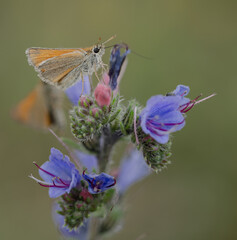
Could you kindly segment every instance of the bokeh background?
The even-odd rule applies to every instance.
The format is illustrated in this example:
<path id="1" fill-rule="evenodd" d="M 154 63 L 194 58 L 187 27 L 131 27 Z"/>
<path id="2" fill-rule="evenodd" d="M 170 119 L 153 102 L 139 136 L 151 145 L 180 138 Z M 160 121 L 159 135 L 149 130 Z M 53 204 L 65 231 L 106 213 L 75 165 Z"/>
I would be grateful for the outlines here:
<path id="1" fill-rule="evenodd" d="M 38 174 L 31 162 L 36 161 L 40 164 L 48 159 L 49 151 L 52 146 L 62 149 L 53 136 L 19 124 L 11 120 L 9 110 L 32 90 L 38 81 L 36 73 L 26 62 L 25 49 L 32 46 L 49 47 L 85 47 L 94 44 L 100 37 L 104 40 L 116 33 L 117 37 L 114 42 L 127 42 L 132 50 L 153 59 L 149 61 L 134 54 L 128 55 L 129 62 L 126 73 L 121 84 L 121 94 L 128 99 L 135 98 L 144 105 L 150 96 L 171 91 L 179 84 L 190 85 L 191 91 L 189 96 L 193 98 L 202 93 L 206 96 L 214 92 L 218 93 L 216 97 L 196 106 L 188 115 L 186 127 L 174 135 L 172 165 L 158 175 L 154 174 L 143 182 L 131 188 L 126 197 L 126 211 L 124 228 L 110 239 L 184 240 L 237 239 L 237 186 L 236 129 L 237 115 L 236 111 L 237 73 L 237 5 L 236 1 L 188 0 L 122 0 L 118 1 L 110 0 L 91 1 L 71 0 L 20 0 L 1 0 L 0 17 L 1 40 L 0 102 L 1 106 L 0 143 L 1 164 L 0 171 L 0 239 L 36 240 L 49 239 L 60 239 L 51 218 L 51 201 L 48 197 L 48 193 L 27 177 L 31 173 Z M 109 50 L 103 60 L 108 63 Z M 118 148 L 115 152 L 115 158 L 121 154 Z"/>

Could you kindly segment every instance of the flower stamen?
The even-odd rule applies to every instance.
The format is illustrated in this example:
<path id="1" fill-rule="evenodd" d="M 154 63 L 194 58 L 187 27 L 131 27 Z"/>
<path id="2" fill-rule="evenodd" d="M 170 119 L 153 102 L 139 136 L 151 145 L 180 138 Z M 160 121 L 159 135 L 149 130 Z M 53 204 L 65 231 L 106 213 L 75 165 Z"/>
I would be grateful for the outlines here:
<path id="1" fill-rule="evenodd" d="M 206 100 L 215 96 L 217 94 L 215 93 L 214 93 L 210 95 L 205 98 L 201 99 L 194 104 L 196 104 L 200 103 Z"/>
<path id="2" fill-rule="evenodd" d="M 196 103 L 197 99 L 201 97 L 202 95 L 201 93 L 200 95 L 196 97 L 196 98 L 192 100 L 187 103 L 180 106 L 180 111 L 181 113 L 185 113 L 191 110 Z"/>
<path id="3" fill-rule="evenodd" d="M 38 168 L 38 169 L 47 174 L 53 177 L 52 180 L 53 185 L 50 183 L 42 181 L 36 178 L 32 175 L 29 177 L 33 179 L 38 183 L 39 183 L 40 186 L 51 188 L 52 187 L 61 188 L 65 188 L 70 186 L 70 185 L 64 182 L 60 177 L 56 176 L 53 174 L 47 171 L 42 168 L 35 162 L 32 163 Z M 63 184 L 63 186 L 61 185 L 56 184 L 55 181 L 55 180 L 62 184 Z"/>
<path id="4" fill-rule="evenodd" d="M 32 163 L 40 170 L 53 177 L 57 177 L 55 175 L 43 169 L 35 162 Z"/>

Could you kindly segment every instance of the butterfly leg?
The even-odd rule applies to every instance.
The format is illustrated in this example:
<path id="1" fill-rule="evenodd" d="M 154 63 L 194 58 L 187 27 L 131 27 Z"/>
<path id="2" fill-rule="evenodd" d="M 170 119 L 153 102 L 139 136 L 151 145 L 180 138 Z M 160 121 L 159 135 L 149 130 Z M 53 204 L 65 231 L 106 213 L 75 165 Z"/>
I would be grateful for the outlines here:
<path id="1" fill-rule="evenodd" d="M 108 72 L 108 65 L 103 63 L 102 64 L 101 66 L 104 72 Z"/>
<path id="2" fill-rule="evenodd" d="M 88 75 L 89 80 L 91 88 L 92 90 L 93 88 L 92 75 Z"/>
<path id="3" fill-rule="evenodd" d="M 95 75 L 98 81 L 100 82 L 100 79 L 98 75 L 96 70 L 96 66 L 94 64 L 94 69 Z"/>
<path id="4" fill-rule="evenodd" d="M 84 80 L 83 73 L 81 73 L 81 77 L 82 85 L 82 90 L 80 96 L 82 96 L 84 91 Z"/>

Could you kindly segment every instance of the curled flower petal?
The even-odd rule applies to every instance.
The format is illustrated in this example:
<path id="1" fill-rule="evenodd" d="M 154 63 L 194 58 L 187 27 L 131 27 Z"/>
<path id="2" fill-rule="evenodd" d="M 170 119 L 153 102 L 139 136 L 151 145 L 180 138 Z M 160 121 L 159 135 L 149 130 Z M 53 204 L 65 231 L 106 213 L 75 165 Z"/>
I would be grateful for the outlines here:
<path id="1" fill-rule="evenodd" d="M 115 178 L 105 173 L 102 173 L 98 175 L 96 174 L 86 174 L 84 170 L 82 177 L 87 181 L 89 185 L 88 189 L 91 194 L 95 194 L 103 192 L 114 186 L 116 183 L 116 182 Z"/>
<path id="2" fill-rule="evenodd" d="M 190 90 L 191 89 L 187 86 L 183 85 L 178 85 L 174 91 L 173 92 L 174 95 L 184 96 L 188 95 L 188 94 Z"/>
<path id="3" fill-rule="evenodd" d="M 122 66 L 126 58 L 127 54 L 131 53 L 126 44 L 116 44 L 112 50 L 111 52 L 110 61 L 110 67 L 108 75 L 109 75 L 110 79 L 110 80 L 109 84 L 112 90 L 115 90 L 117 86 L 117 80 L 119 76 Z M 126 50 L 121 56 L 120 50 L 121 48 L 125 48 Z"/>
<path id="4" fill-rule="evenodd" d="M 188 95 L 188 94 L 190 90 L 191 89 L 187 86 L 183 85 L 178 85 L 174 91 L 172 93 L 173 95 L 180 96 L 182 97 L 182 102 L 181 100 L 180 105 L 182 105 L 187 103 L 191 100 L 188 98 L 183 97 L 187 95 Z"/>

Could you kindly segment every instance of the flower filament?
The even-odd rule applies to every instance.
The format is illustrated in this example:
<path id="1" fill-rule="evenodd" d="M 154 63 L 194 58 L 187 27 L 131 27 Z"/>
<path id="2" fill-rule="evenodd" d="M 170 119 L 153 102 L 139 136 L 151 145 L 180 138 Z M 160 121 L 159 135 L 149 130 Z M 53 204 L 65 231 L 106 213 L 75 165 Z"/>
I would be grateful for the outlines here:
<path id="1" fill-rule="evenodd" d="M 47 187 L 52 188 L 50 187 L 63 188 L 67 188 L 71 185 L 68 183 L 66 183 L 66 181 L 57 176 L 56 176 L 53 174 L 47 171 L 42 168 L 36 163 L 34 162 L 33 164 L 41 171 L 51 176 L 52 176 L 52 180 L 50 181 L 53 181 L 49 183 L 49 182 L 42 181 L 36 178 L 31 175 L 30 177 L 39 183 L 40 186 Z"/>

